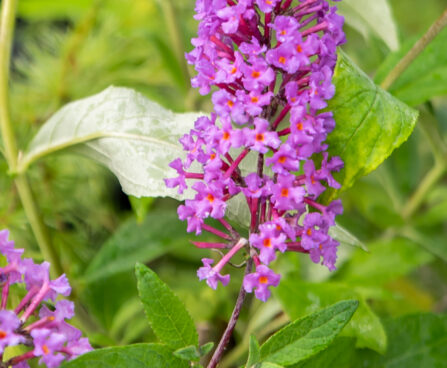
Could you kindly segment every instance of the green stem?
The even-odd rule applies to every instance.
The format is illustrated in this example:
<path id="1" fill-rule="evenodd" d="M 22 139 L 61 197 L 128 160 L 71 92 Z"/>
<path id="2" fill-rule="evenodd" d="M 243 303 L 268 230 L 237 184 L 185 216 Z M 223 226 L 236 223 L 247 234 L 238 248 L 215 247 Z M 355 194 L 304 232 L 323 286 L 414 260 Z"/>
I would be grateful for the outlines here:
<path id="1" fill-rule="evenodd" d="M 394 83 L 397 79 L 409 66 L 425 48 L 439 33 L 447 24 L 447 10 L 445 10 L 438 20 L 432 25 L 423 37 L 416 42 L 416 43 L 387 76 L 381 84 L 381 87 L 386 90 Z"/>
<path id="2" fill-rule="evenodd" d="M 426 196 L 437 182 L 441 179 L 446 172 L 446 165 L 442 162 L 437 162 L 433 168 L 429 171 L 421 183 L 416 191 L 407 203 L 402 212 L 403 219 L 409 219 L 416 211 L 422 204 Z"/>
<path id="3" fill-rule="evenodd" d="M 15 137 L 9 117 L 10 117 L 8 96 L 9 90 L 9 79 L 10 65 L 12 42 L 15 24 L 15 12 L 18 0 L 4 0 L 2 4 L 0 24 L 0 124 L 4 149 L 4 154 L 10 168 L 14 169 L 17 162 L 17 154 L 18 152 Z"/>
<path id="4" fill-rule="evenodd" d="M 173 47 L 175 53 L 183 75 L 187 87 L 190 83 L 190 74 L 188 70 L 188 66 L 184 56 L 185 50 L 182 39 L 182 34 L 179 25 L 178 19 L 172 0 L 161 0 L 159 2 L 162 8 L 164 14 L 165 20 Z"/>
<path id="5" fill-rule="evenodd" d="M 441 163 L 446 161 L 447 157 L 447 148 L 443 138 L 440 132 L 438 126 L 437 121 L 434 117 L 433 119 L 421 119 L 420 123 L 419 125 L 426 135 L 430 145 L 435 161 Z"/>
<path id="6" fill-rule="evenodd" d="M 3 0 L 0 24 L 0 126 L 6 159 L 9 167 L 10 172 L 15 172 L 18 160 L 18 153 L 15 136 L 11 125 L 9 106 L 9 83 L 11 52 L 13 36 L 15 24 L 15 15 L 17 4 L 17 0 Z M 24 173 L 15 177 L 15 183 L 24 209 L 44 258 L 51 262 L 52 267 L 51 270 L 53 275 L 57 276 L 62 273 L 62 268 L 58 257 L 51 243 L 47 228 L 44 224 L 39 210 L 35 201 L 27 178 Z"/>

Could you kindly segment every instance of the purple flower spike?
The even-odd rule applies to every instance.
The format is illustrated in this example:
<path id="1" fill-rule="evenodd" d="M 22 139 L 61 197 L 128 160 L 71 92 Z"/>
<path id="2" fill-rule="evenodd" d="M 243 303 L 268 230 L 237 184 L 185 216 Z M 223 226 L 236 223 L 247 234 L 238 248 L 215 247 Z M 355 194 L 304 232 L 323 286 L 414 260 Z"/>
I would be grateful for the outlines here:
<path id="1" fill-rule="evenodd" d="M 262 301 L 266 302 L 271 294 L 270 290 L 267 288 L 270 286 L 276 287 L 279 283 L 281 275 L 276 274 L 266 266 L 262 265 L 256 266 L 256 272 L 246 275 L 244 279 L 243 284 L 245 290 L 250 293 L 255 289 L 255 297 Z"/>
<path id="2" fill-rule="evenodd" d="M 31 335 L 33 338 L 33 342 L 35 347 L 33 351 L 35 356 L 40 356 L 41 358 L 39 361 L 40 364 L 44 363 L 49 368 L 53 368 L 58 367 L 65 358 L 63 354 L 59 353 L 63 346 L 66 340 L 65 336 L 59 333 L 53 333 L 48 329 L 39 329 L 31 331 Z"/>
<path id="3" fill-rule="evenodd" d="M 49 263 L 35 264 L 32 259 L 21 259 L 24 249 L 14 249 L 14 243 L 8 240 L 8 231 L 0 231 L 0 248 L 10 263 L 0 269 L 3 278 L 8 282 L 2 281 L 0 320 L 0 355 L 4 352 L 6 348 L 22 344 L 32 347 L 28 352 L 8 360 L 7 365 L 24 368 L 29 367 L 28 360 L 39 357 L 39 362 L 50 368 L 58 367 L 65 360 L 88 351 L 91 347 L 86 339 L 81 338 L 82 332 L 65 321 L 74 316 L 74 304 L 67 300 L 59 300 L 56 304 L 54 312 L 48 306 L 40 304 L 45 300 L 54 300 L 60 295 L 66 296 L 70 294 L 71 288 L 65 275 L 51 281 L 49 274 Z M 13 310 L 7 310 L 10 283 L 15 282 L 26 284 L 27 293 Z M 29 324 L 29 316 L 38 314 L 40 318 Z"/>
<path id="4" fill-rule="evenodd" d="M 275 260 L 278 252 L 290 251 L 308 253 L 313 261 L 334 270 L 338 244 L 329 235 L 329 230 L 343 210 L 340 200 L 326 206 L 319 203 L 319 198 L 328 187 L 339 189 L 340 185 L 332 175 L 343 168 L 341 158 L 328 156 L 326 138 L 336 127 L 332 112 L 324 110 L 336 92 L 332 80 L 337 59 L 337 46 L 344 42 L 343 19 L 326 0 L 196 0 L 196 19 L 200 20 L 198 36 L 191 41 L 194 49 L 186 55 L 188 63 L 193 64 L 198 74 L 191 81 L 201 94 L 208 94 L 213 86 L 212 101 L 215 110 L 210 117 L 198 118 L 193 129 L 180 140 L 187 158 L 174 160 L 171 164 L 179 176 L 165 180 L 168 187 L 178 187 L 180 193 L 187 188 L 193 188 L 197 194 L 178 207 L 179 219 L 187 221 L 187 231 L 199 234 L 204 230 L 228 242 L 193 242 L 204 248 L 211 248 L 214 243 L 221 250 L 230 249 L 213 268 L 211 259 L 205 258 L 198 274 L 201 280 L 206 279 L 211 288 L 216 288 L 219 281 L 226 285 L 229 276 L 220 274 L 223 267 L 240 248 L 235 245 L 245 236 L 238 233 L 225 218 L 228 207 L 236 195 L 244 197 L 242 203 L 247 205 L 250 240 L 247 252 L 257 266 L 257 271 L 244 279 L 247 292 L 254 290 L 257 297 L 265 301 L 270 296 L 269 285 L 276 285 L 279 280 L 265 265 Z M 209 218 L 217 218 L 224 229 L 220 230 L 206 224 Z M 192 163 L 201 166 L 199 173 L 189 173 Z"/>
<path id="5" fill-rule="evenodd" d="M 14 312 L 7 310 L 2 310 L 0 313 L 0 353 L 4 352 L 5 347 L 10 346 L 14 346 L 22 343 L 26 341 L 25 337 L 14 332 L 20 326 L 20 322 L 18 318 Z"/>

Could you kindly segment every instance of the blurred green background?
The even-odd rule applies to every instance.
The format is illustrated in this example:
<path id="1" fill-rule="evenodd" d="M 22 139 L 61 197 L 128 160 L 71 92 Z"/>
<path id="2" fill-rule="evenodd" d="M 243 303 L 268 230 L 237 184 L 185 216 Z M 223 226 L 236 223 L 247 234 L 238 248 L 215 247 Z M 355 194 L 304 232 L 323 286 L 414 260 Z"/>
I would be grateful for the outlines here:
<path id="1" fill-rule="evenodd" d="M 249 332 L 253 332 L 261 340 L 286 322 L 322 306 L 347 298 L 360 299 L 360 308 L 343 334 L 357 338 L 357 347 L 383 352 L 387 345 L 386 329 L 390 318 L 418 312 L 446 312 L 447 306 L 447 183 L 444 177 L 431 191 L 421 207 L 404 220 L 402 213 L 405 205 L 433 164 L 433 156 L 425 133 L 418 125 L 411 138 L 376 171 L 363 179 L 342 195 L 346 213 L 338 221 L 367 245 L 370 252 L 343 246 L 337 272 L 329 273 L 308 259 L 294 254 L 283 256 L 274 267 L 283 274 L 283 280 L 273 299 L 265 304 L 252 299 L 244 310 L 231 346 L 237 346 L 228 355 L 222 366 L 231 366 L 245 356 Z M 50 228 L 65 269 L 79 296 L 83 326 L 96 346 L 118 345 L 154 339 L 150 330 L 141 321 L 143 314 L 137 296 L 133 271 L 134 261 L 146 262 L 178 293 L 195 320 L 203 342 L 217 339 L 230 315 L 240 283 L 241 270 L 233 269 L 231 286 L 213 291 L 195 276 L 201 257 L 219 256 L 209 251 L 194 249 L 182 223 L 176 217 L 176 202 L 168 199 L 139 199 L 126 197 L 112 173 L 91 161 L 64 153 L 39 162 L 30 169 L 30 177 L 45 222 Z M 97 93 L 110 85 L 131 87 L 173 111 L 211 110 L 210 97 L 202 97 L 189 86 L 191 71 L 183 59 L 183 53 L 191 49 L 190 40 L 198 29 L 193 17 L 194 1 L 190 0 L 21 0 L 13 54 L 13 77 L 11 87 L 11 99 L 13 119 L 20 146 L 23 150 L 39 127 L 59 108 L 68 102 Z M 37 246 L 4 161 L 0 157 L 0 228 L 9 228 L 17 244 L 27 250 L 26 255 L 40 259 Z M 400 42 L 406 44 L 425 31 L 447 6 L 446 0 L 391 0 L 390 4 L 397 24 Z M 347 25 L 346 30 L 348 42 L 344 49 L 372 78 L 389 52 L 384 42 L 373 36 L 367 39 Z M 421 119 L 438 128 L 446 138 L 447 132 L 447 98 L 439 97 L 420 107 Z"/>

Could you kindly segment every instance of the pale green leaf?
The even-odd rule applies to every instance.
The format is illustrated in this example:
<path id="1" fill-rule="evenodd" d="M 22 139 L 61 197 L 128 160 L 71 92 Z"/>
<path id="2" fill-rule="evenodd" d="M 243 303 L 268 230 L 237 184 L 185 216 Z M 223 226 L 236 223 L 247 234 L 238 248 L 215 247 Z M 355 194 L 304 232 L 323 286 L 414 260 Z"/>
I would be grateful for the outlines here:
<path id="1" fill-rule="evenodd" d="M 79 152 L 88 156 L 107 166 L 117 177 L 125 193 L 138 197 L 147 197 L 168 196 L 181 199 L 185 197 L 177 195 L 177 189 L 166 188 L 163 178 L 175 176 L 175 171 L 167 166 L 171 161 L 178 157 L 184 157 L 185 153 L 177 140 L 193 127 L 194 121 L 202 114 L 196 113 L 176 114 L 147 99 L 142 95 L 130 89 L 124 88 L 110 87 L 101 93 L 69 104 L 62 108 L 46 122 L 32 141 L 28 150 L 22 158 L 19 165 L 22 170 L 38 158 L 63 149 L 73 147 Z"/>
<path id="2" fill-rule="evenodd" d="M 345 16 L 345 22 L 357 30 L 366 38 L 367 38 L 373 35 L 383 40 L 390 50 L 397 50 L 399 47 L 399 42 L 397 29 L 388 0 L 344 0 L 336 4 L 341 14 Z"/>

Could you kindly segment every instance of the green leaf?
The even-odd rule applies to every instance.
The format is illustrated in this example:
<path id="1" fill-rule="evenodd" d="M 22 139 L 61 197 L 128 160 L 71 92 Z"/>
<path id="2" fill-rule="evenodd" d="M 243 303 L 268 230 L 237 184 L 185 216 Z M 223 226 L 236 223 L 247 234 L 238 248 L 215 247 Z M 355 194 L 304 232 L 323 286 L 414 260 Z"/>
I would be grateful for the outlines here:
<path id="1" fill-rule="evenodd" d="M 124 88 L 109 87 L 101 93 L 69 104 L 62 108 L 44 124 L 32 141 L 28 150 L 24 155 L 19 165 L 19 170 L 23 170 L 34 161 L 43 156 L 68 148 L 75 148 L 77 152 L 84 154 L 108 167 L 117 177 L 125 193 L 138 197 L 148 197 L 167 196 L 184 199 L 191 191 L 182 196 L 177 195 L 177 189 L 166 188 L 163 178 L 175 176 L 175 171 L 167 166 L 173 159 L 186 155 L 177 140 L 191 129 L 195 120 L 202 114 L 196 113 L 176 114 L 147 99 L 140 94 L 130 89 Z"/>
<path id="2" fill-rule="evenodd" d="M 146 218 L 144 222 L 140 224 L 133 218 L 123 223 L 120 227 L 106 243 L 102 247 L 90 263 L 84 275 L 84 281 L 90 283 L 96 280 L 107 277 L 125 271 L 133 269 L 136 262 L 149 262 L 163 255 L 186 242 L 188 238 L 185 231 L 185 225 L 178 220 L 175 212 L 166 210 L 158 210 L 150 213 Z"/>
<path id="3" fill-rule="evenodd" d="M 423 247 L 428 251 L 433 254 L 439 257 L 445 261 L 447 261 L 447 241 L 444 235 L 440 234 L 433 234 L 433 232 L 426 233 L 415 227 L 406 227 L 402 229 L 401 234 L 407 238 Z"/>
<path id="4" fill-rule="evenodd" d="M 358 366 L 365 368 L 399 368 L 444 367 L 447 360 L 447 351 L 445 347 L 447 343 L 447 317 L 445 314 L 441 315 L 427 314 L 419 314 L 415 315 L 410 315 L 394 319 L 388 320 L 385 325 L 389 337 L 390 345 L 385 355 L 380 355 L 370 351 L 364 351 L 358 354 Z"/>
<path id="5" fill-rule="evenodd" d="M 286 326 L 267 340 L 261 347 L 261 360 L 282 365 L 291 365 L 308 358 L 327 347 L 335 338 L 351 318 L 358 306 L 358 302 L 353 300 L 343 301 L 310 315 L 300 319 Z"/>
<path id="6" fill-rule="evenodd" d="M 201 357 L 202 356 L 205 356 L 210 353 L 210 352 L 213 348 L 214 347 L 214 343 L 213 342 L 209 342 L 203 345 L 199 348 Z"/>
<path id="7" fill-rule="evenodd" d="M 368 251 L 368 249 L 364 243 L 360 241 L 357 237 L 341 226 L 337 224 L 336 225 L 331 227 L 329 230 L 329 235 L 336 240 L 342 245 L 347 246 L 358 247 L 364 250 L 364 251 Z"/>
<path id="8" fill-rule="evenodd" d="M 139 294 L 145 310 L 148 319 L 154 332 L 160 340 L 175 349 L 186 347 L 191 345 L 198 346 L 198 336 L 193 321 L 180 300 L 169 288 L 166 284 L 162 282 L 154 272 L 142 264 L 137 264 L 135 268 L 137 277 Z"/>
<path id="9" fill-rule="evenodd" d="M 341 2 L 336 4 L 340 12 L 345 17 L 346 23 L 357 30 L 366 38 L 373 35 L 383 40 L 390 50 L 397 50 L 399 47 L 399 42 L 397 28 L 392 13 L 391 8 L 387 0 L 376 0 L 372 1 L 368 0 L 344 0 Z"/>
<path id="10" fill-rule="evenodd" d="M 167 346 L 159 344 L 138 344 L 120 347 L 116 347 L 94 350 L 86 354 L 82 355 L 74 360 L 62 364 L 61 368 L 143 368 L 147 367 L 156 368 L 189 368 L 189 363 L 178 358 L 173 355 L 171 350 Z"/>
<path id="11" fill-rule="evenodd" d="M 288 368 L 351 368 L 351 362 L 353 358 L 355 349 L 355 339 L 344 337 L 338 337 L 329 347 L 310 359 L 289 367 Z"/>
<path id="12" fill-rule="evenodd" d="M 78 17 L 87 11 L 93 4 L 95 0 L 66 0 L 62 1 L 58 0 L 21 0 L 18 4 L 18 12 L 22 17 L 34 19 L 46 19 L 50 20 L 59 19 L 66 17 Z"/>
<path id="13" fill-rule="evenodd" d="M 344 53 L 340 52 L 333 79 L 336 89 L 335 97 L 329 101 L 328 111 L 333 111 L 336 124 L 334 131 L 328 136 L 329 153 L 334 156 L 338 156 L 343 159 L 345 167 L 336 177 L 342 185 L 342 191 L 348 188 L 360 177 L 374 170 L 399 146 L 408 138 L 415 125 L 418 113 L 376 86 Z M 333 191 L 326 196 L 326 200 L 333 199 L 337 194 Z"/>
<path id="14" fill-rule="evenodd" d="M 370 253 L 360 252 L 355 252 L 352 257 L 349 263 L 341 269 L 341 274 L 343 281 L 353 285 L 358 284 L 375 286 L 382 285 L 395 279 L 406 275 L 418 268 L 432 261 L 434 257 L 414 242 L 403 238 L 396 238 L 389 241 L 378 241 L 369 244 Z"/>
<path id="15" fill-rule="evenodd" d="M 260 348 L 259 344 L 254 335 L 250 335 L 249 346 L 249 354 L 248 359 L 246 364 L 246 368 L 250 368 L 259 362 L 261 356 L 260 352 Z"/>
<path id="16" fill-rule="evenodd" d="M 138 223 L 142 223 L 147 215 L 155 200 L 155 198 L 151 197 L 143 197 L 139 198 L 132 196 L 128 196 L 133 211 L 136 217 Z"/>
<path id="17" fill-rule="evenodd" d="M 197 346 L 192 345 L 184 348 L 177 349 L 174 353 L 174 355 L 183 360 L 192 361 L 197 361 L 200 359 L 201 355 L 197 347 Z"/>
<path id="18" fill-rule="evenodd" d="M 396 80 L 389 88 L 389 92 L 409 105 L 414 106 L 429 100 L 433 97 L 447 94 L 447 28 L 440 32 L 437 36 Z M 398 51 L 389 55 L 377 72 L 375 80 L 378 83 L 382 82 L 388 74 L 414 45 L 417 39 L 413 39 L 409 41 Z"/>
<path id="19" fill-rule="evenodd" d="M 275 292 L 289 317 L 294 319 L 307 313 L 311 313 L 320 308 L 328 306 L 338 301 L 351 298 L 359 300 L 359 306 L 351 321 L 343 331 L 343 335 L 357 337 L 357 347 L 367 347 L 383 353 L 386 349 L 387 339 L 384 329 L 380 320 L 374 312 L 370 308 L 361 292 L 354 287 L 343 283 L 328 282 L 316 283 L 304 282 L 299 279 L 290 277 L 286 277 L 280 284 Z"/>

